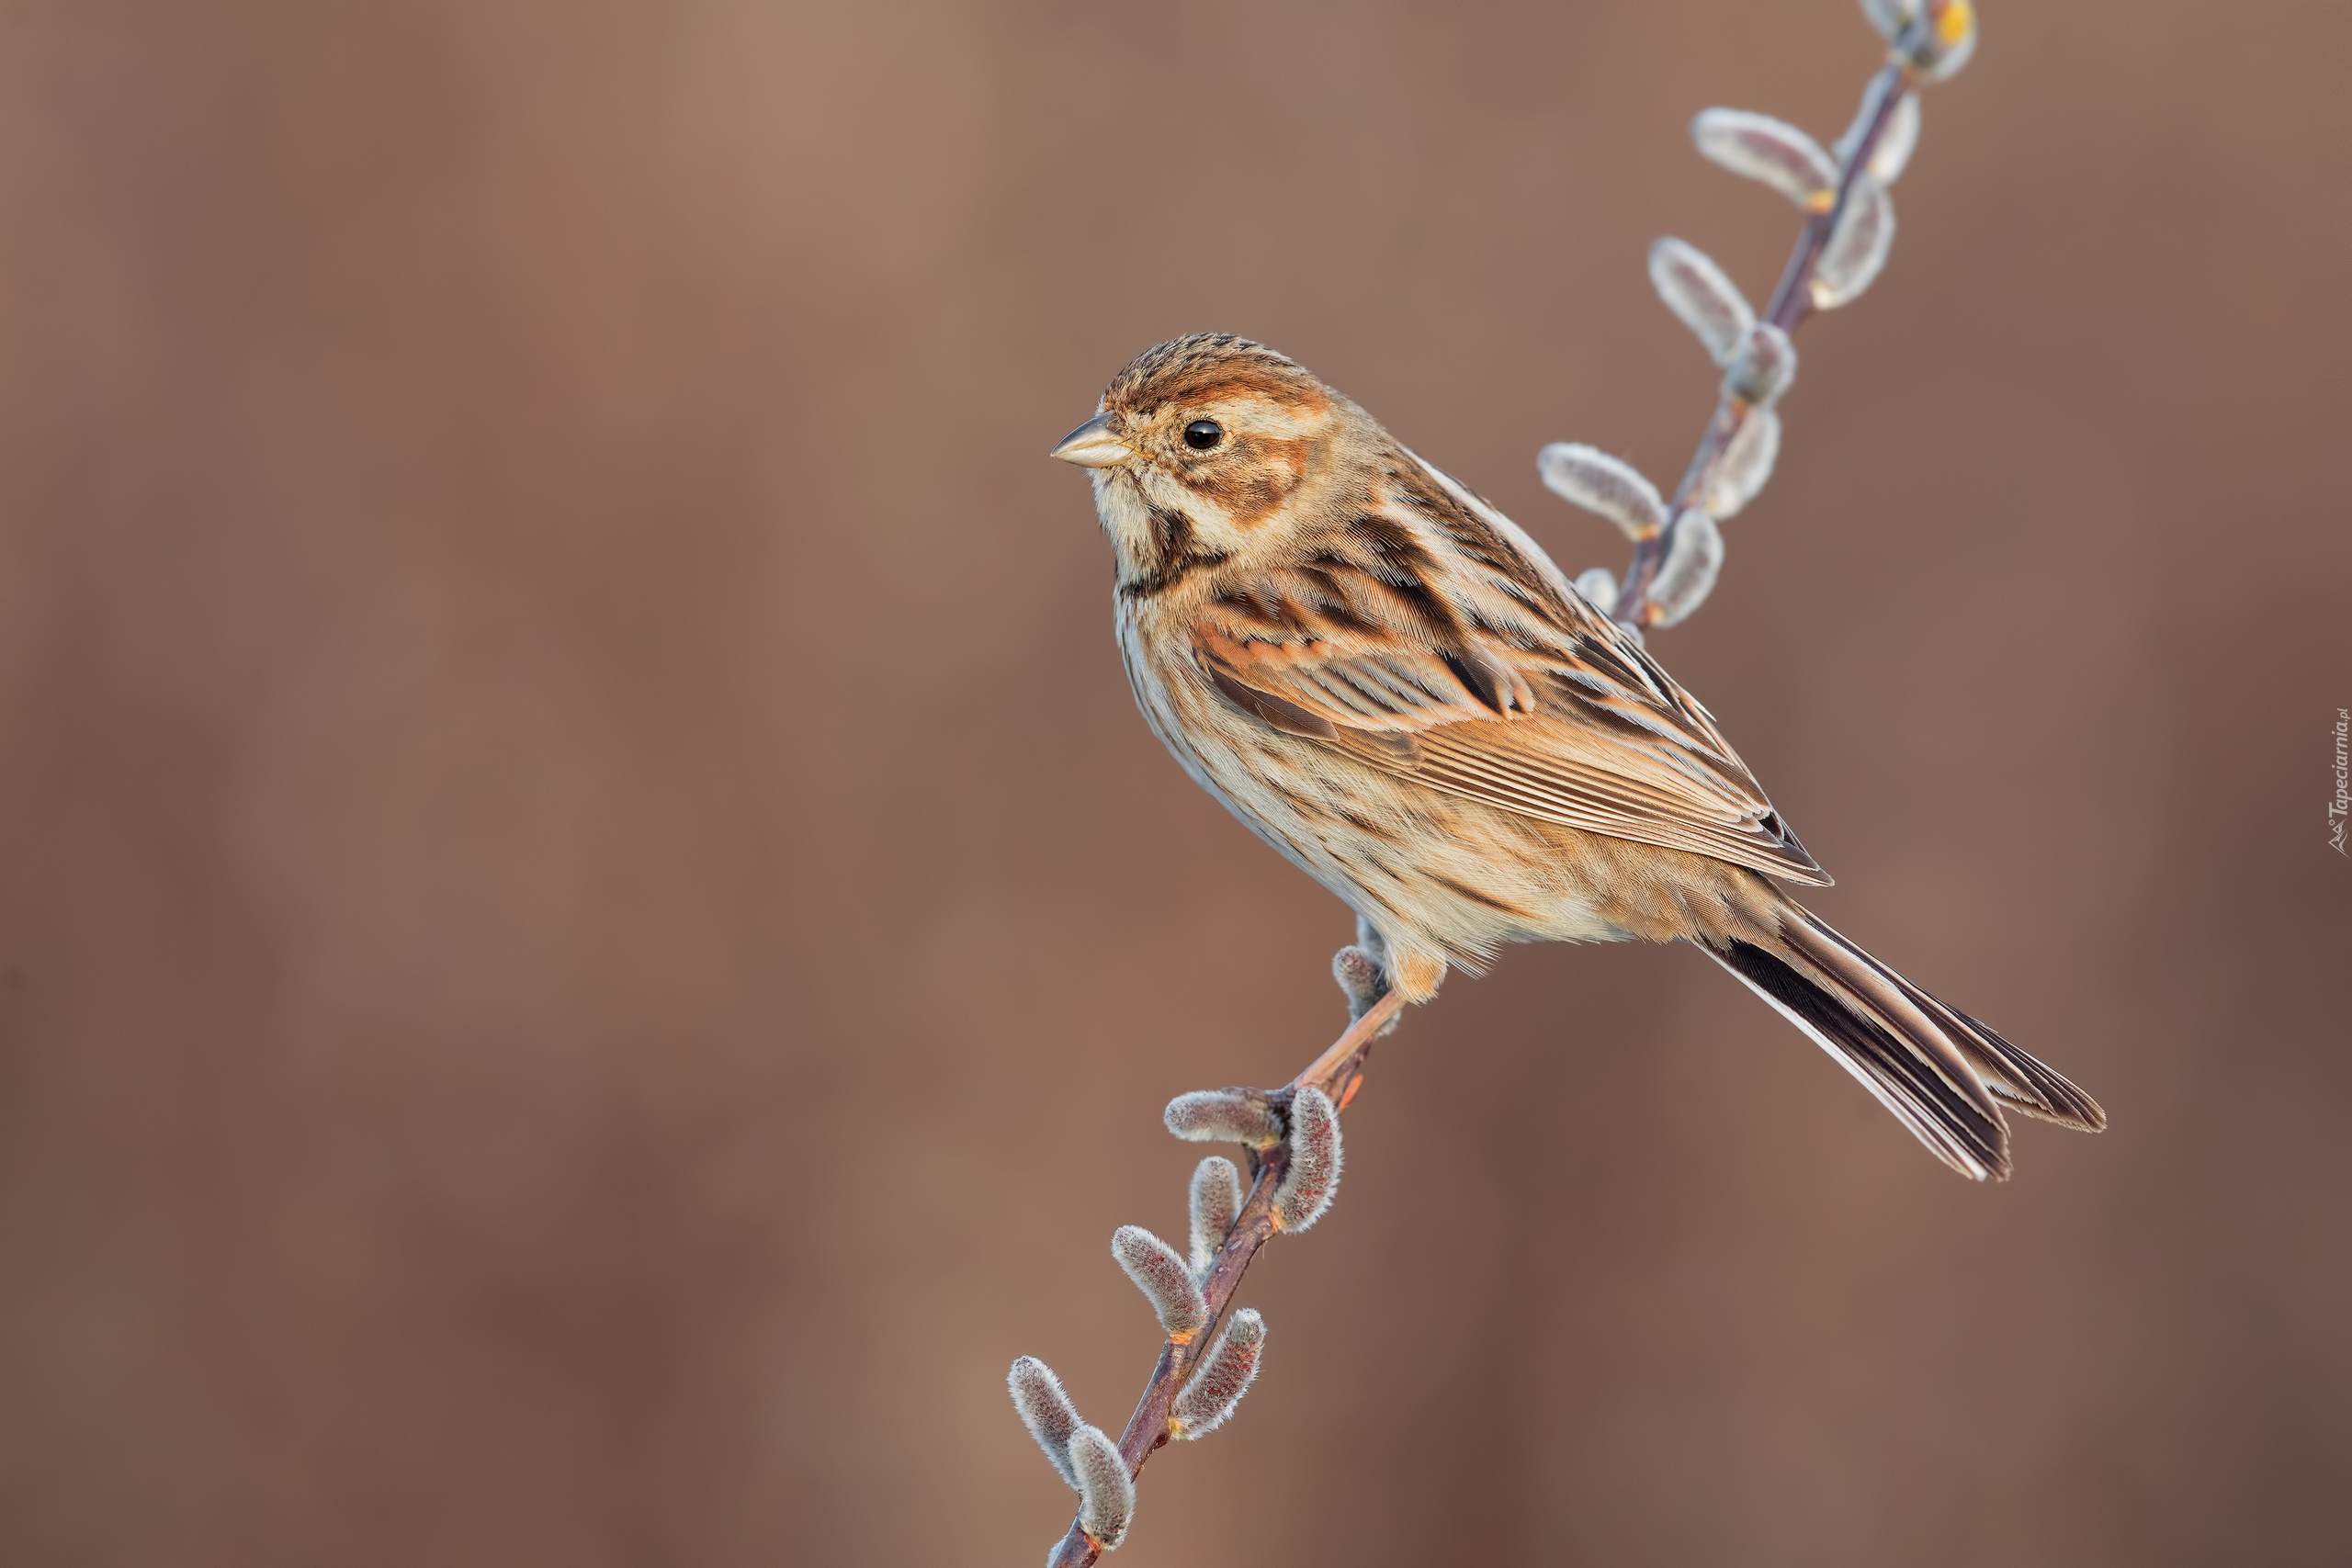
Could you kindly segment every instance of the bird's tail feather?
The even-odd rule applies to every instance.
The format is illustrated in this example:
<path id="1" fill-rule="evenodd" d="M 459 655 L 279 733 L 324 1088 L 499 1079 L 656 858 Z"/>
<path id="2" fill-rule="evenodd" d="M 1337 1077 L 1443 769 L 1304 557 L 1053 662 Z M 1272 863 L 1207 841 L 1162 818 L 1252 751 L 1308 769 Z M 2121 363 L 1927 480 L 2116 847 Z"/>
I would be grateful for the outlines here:
<path id="1" fill-rule="evenodd" d="M 1800 906 L 1785 904 L 1779 942 L 1770 947 L 1737 939 L 1709 952 L 1838 1061 L 1940 1159 L 1972 1179 L 2007 1179 L 2010 1165 L 2002 1106 L 2083 1131 L 2104 1128 L 2105 1112 L 2078 1088 L 1977 1021 L 1939 1001 L 1872 957 Z"/>

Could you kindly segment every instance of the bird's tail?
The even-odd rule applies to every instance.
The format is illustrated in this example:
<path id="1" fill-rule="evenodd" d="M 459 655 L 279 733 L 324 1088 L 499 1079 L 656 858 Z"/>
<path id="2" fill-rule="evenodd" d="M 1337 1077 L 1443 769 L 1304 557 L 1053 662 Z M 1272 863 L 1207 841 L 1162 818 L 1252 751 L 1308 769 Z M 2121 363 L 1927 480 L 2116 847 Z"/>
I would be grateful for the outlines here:
<path id="1" fill-rule="evenodd" d="M 1709 948 L 1712 955 L 1828 1052 L 1938 1156 L 1972 1179 L 2006 1179 L 2009 1172 L 2008 1141 L 2003 1107 L 2083 1131 L 2101 1131 L 2107 1120 L 2100 1107 L 2075 1085 L 1979 1021 L 1935 999 L 1797 905 L 1784 901 L 1779 942 L 1768 946 L 1737 940 Z"/>

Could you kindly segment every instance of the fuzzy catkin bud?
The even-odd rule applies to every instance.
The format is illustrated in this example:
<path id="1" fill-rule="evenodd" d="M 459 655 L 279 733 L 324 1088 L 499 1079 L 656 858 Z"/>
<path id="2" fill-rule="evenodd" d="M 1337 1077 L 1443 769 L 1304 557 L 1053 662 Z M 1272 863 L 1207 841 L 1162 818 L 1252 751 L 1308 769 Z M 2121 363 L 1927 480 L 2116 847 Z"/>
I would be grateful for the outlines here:
<path id="1" fill-rule="evenodd" d="M 1069 1440 L 1084 1423 L 1051 1370 L 1038 1359 L 1023 1356 L 1013 1362 L 1007 1381 L 1017 1414 L 1066 1483 L 1075 1488 L 1080 1483 L 1069 1456 Z"/>
<path id="2" fill-rule="evenodd" d="M 1080 1525 L 1085 1535 L 1106 1550 L 1117 1548 L 1132 1522 L 1136 1505 L 1135 1484 L 1114 1442 L 1098 1427 L 1083 1425 L 1069 1441 L 1069 1456 L 1080 1495 Z"/>
<path id="3" fill-rule="evenodd" d="M 1710 257 L 1688 243 L 1669 236 L 1653 243 L 1648 264 L 1653 285 L 1664 303 L 1690 329 L 1718 365 L 1724 362 L 1756 322 L 1754 310 L 1738 289 Z"/>
<path id="4" fill-rule="evenodd" d="M 1712 592 L 1725 553 L 1715 520 L 1702 510 L 1691 509 L 1682 513 L 1676 523 L 1668 558 L 1654 581 L 1648 597 L 1655 609 L 1654 625 L 1673 626 L 1695 611 Z"/>
<path id="5" fill-rule="evenodd" d="M 1834 207 L 1839 170 L 1836 162 L 1805 131 L 1759 113 L 1719 107 L 1704 110 L 1692 121 L 1692 138 L 1702 154 L 1723 168 L 1776 189 L 1805 211 L 1825 212 Z"/>
<path id="6" fill-rule="evenodd" d="M 1919 94 L 1905 91 L 1886 112 L 1886 122 L 1879 128 L 1879 137 L 1870 149 L 1870 163 L 1863 164 L 1863 172 L 1883 186 L 1894 185 L 1910 164 L 1910 156 L 1919 146 Z M 1863 136 L 1893 89 L 1880 77 L 1870 77 L 1870 92 L 1863 93 L 1863 107 L 1830 151 L 1837 159 L 1837 168 L 1845 169 L 1853 164 L 1853 149 L 1863 143 Z"/>
<path id="7" fill-rule="evenodd" d="M 1892 111 L 1864 169 L 1883 186 L 1891 186 L 1901 176 L 1917 147 L 1921 127 L 1920 96 L 1914 92 L 1905 94 Z"/>
<path id="8" fill-rule="evenodd" d="M 1742 343 L 1726 371 L 1724 389 L 1728 395 L 1751 405 L 1769 405 L 1776 401 L 1792 382 L 1797 365 L 1796 353 L 1786 331 L 1768 321 L 1758 323 Z"/>
<path id="9" fill-rule="evenodd" d="M 1190 1190 L 1190 1267 L 1194 1279 L 1204 1279 L 1227 1238 L 1244 1203 L 1244 1189 L 1239 1171 L 1230 1160 L 1212 1156 L 1201 1161 L 1193 1177 Z"/>
<path id="10" fill-rule="evenodd" d="M 1181 1440 L 1195 1440 L 1228 1420 L 1255 1378 L 1265 1336 L 1262 1318 L 1253 1308 L 1236 1311 L 1205 1359 L 1173 1402 L 1170 1424 L 1171 1434 Z"/>
<path id="11" fill-rule="evenodd" d="M 1913 60 L 1928 81 L 1947 81 L 1968 63 L 1977 45 L 1977 28 L 1973 6 L 1966 0 L 1930 0 L 1928 6 L 1930 27 L 1934 36 L 1934 44 L 1914 51 Z"/>
<path id="12" fill-rule="evenodd" d="M 1189 1339 L 1206 1319 L 1207 1309 L 1201 1291 L 1183 1259 L 1169 1245 L 1143 1227 L 1129 1225 L 1115 1231 L 1111 1247 L 1114 1258 L 1152 1305 L 1165 1332 L 1173 1338 Z"/>
<path id="13" fill-rule="evenodd" d="M 1700 505 L 1718 522 L 1736 514 L 1753 500 L 1771 476 L 1781 442 L 1781 428 L 1778 412 L 1769 407 L 1752 408 L 1711 471 Z"/>
<path id="14" fill-rule="evenodd" d="M 1576 579 L 1574 585 L 1579 594 L 1604 615 L 1612 614 L 1620 587 L 1614 574 L 1606 568 L 1596 567 L 1588 570 Z"/>
<path id="15" fill-rule="evenodd" d="M 1947 80 L 1967 63 L 1976 46 L 1976 22 L 1971 0 L 1862 0 L 1862 10 L 1890 44 L 1890 52 L 1905 62 L 1928 81 Z"/>
<path id="16" fill-rule="evenodd" d="M 1323 1090 L 1310 1086 L 1299 1089 L 1291 1105 L 1290 1166 L 1275 1193 L 1274 1213 L 1280 1228 L 1292 1233 L 1310 1228 L 1329 1208 L 1341 1172 L 1342 1152 L 1338 1114 Z"/>
<path id="17" fill-rule="evenodd" d="M 1849 167 L 1865 131 L 1884 108 L 1883 123 L 1863 169 L 1883 185 L 1891 186 L 1906 166 L 1916 147 L 1921 126 L 1919 95 L 1915 91 L 1904 91 L 1881 77 L 1873 77 L 1864 95 L 1860 113 L 1832 150 L 1840 171 Z M 1887 94 L 1896 91 L 1900 94 L 1891 107 L 1885 107 Z"/>
<path id="18" fill-rule="evenodd" d="M 1566 442 L 1548 444 L 1538 455 L 1539 474 L 1546 487 L 1573 504 L 1610 520 L 1632 540 L 1637 541 L 1656 535 L 1667 521 L 1666 506 L 1655 485 L 1630 464 L 1590 446 Z"/>
<path id="19" fill-rule="evenodd" d="M 1185 1093 L 1169 1102 L 1162 1118 L 1170 1133 L 1181 1139 L 1198 1142 L 1235 1142 L 1258 1149 L 1271 1148 L 1281 1140 L 1280 1123 L 1261 1091 L 1238 1089 Z"/>
<path id="20" fill-rule="evenodd" d="M 1262 1089 L 1234 1088 L 1217 1090 L 1190 1092 L 1172 1099 L 1163 1112 L 1164 1124 L 1174 1136 L 1193 1142 L 1235 1142 L 1258 1150 L 1270 1149 L 1282 1141 L 1282 1124 Z"/>
<path id="21" fill-rule="evenodd" d="M 1887 259 L 1894 235 L 1895 222 L 1892 200 L 1883 185 L 1866 173 L 1854 179 L 1836 228 L 1816 262 L 1809 290 L 1815 309 L 1834 309 L 1858 299 L 1872 283 Z"/>

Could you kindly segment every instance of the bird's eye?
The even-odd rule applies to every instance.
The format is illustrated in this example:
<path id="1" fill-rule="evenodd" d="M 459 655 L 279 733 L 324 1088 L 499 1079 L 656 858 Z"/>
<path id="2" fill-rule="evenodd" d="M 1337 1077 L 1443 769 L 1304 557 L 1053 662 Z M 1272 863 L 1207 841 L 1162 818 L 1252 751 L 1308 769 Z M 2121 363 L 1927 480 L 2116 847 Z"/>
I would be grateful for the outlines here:
<path id="1" fill-rule="evenodd" d="M 1214 421 L 1204 419 L 1193 422 L 1185 427 L 1183 437 L 1188 446 L 1197 451 L 1206 451 L 1217 446 L 1224 434 L 1222 427 Z"/>

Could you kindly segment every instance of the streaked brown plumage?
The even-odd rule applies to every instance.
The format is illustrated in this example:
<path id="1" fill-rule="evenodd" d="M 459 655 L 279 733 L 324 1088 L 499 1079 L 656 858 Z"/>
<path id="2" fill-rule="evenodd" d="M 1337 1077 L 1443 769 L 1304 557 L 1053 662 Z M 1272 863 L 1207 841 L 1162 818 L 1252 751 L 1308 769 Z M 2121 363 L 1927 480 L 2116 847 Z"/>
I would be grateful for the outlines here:
<path id="1" fill-rule="evenodd" d="M 1701 705 L 1682 692 L 1634 638 L 1579 596 L 1539 547 L 1493 507 L 1397 443 L 1361 409 L 1280 355 L 1245 339 L 1205 333 L 1153 347 L 1124 370 L 1056 454 L 1092 469 L 1098 513 L 1117 553 L 1117 637 L 1135 694 L 1149 724 L 1191 774 L 1265 840 L 1342 897 L 1378 935 L 1390 982 L 1413 1002 L 1427 999 L 1453 964 L 1474 968 L 1511 941 L 1688 940 L 1701 945 L 1822 1044 L 1942 1159 L 1971 1177 L 2006 1176 L 2009 1158 L 2001 1106 L 2092 1131 L 2105 1123 L 2098 1107 L 2063 1077 L 1883 967 L 1791 900 L 1775 883 L 1828 884 Z"/>

